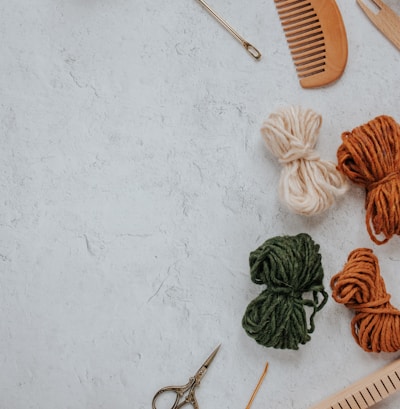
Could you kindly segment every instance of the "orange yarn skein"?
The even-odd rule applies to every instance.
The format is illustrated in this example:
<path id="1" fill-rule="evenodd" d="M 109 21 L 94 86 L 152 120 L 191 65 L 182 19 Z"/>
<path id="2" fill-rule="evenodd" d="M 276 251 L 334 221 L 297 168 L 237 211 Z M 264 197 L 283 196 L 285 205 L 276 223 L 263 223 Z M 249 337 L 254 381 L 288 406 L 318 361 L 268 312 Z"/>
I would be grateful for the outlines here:
<path id="1" fill-rule="evenodd" d="M 400 125 L 391 117 L 382 115 L 349 132 L 343 132 L 342 137 L 342 144 L 337 151 L 338 169 L 343 173 L 353 182 L 366 188 L 366 196 L 365 201 L 367 230 L 372 240 L 377 244 L 384 244 L 394 235 L 400 235 Z M 376 236 L 381 234 L 385 237 L 381 241 Z"/>
<path id="2" fill-rule="evenodd" d="M 367 352 L 394 352 L 400 350 L 400 311 L 390 304 L 390 295 L 386 291 L 384 280 L 381 276 L 378 260 L 371 249 L 360 248 L 351 252 L 342 271 L 333 276 L 331 280 L 332 295 L 336 302 L 340 303 L 355 311 L 355 315 L 351 322 L 352 334 L 357 343 Z"/>

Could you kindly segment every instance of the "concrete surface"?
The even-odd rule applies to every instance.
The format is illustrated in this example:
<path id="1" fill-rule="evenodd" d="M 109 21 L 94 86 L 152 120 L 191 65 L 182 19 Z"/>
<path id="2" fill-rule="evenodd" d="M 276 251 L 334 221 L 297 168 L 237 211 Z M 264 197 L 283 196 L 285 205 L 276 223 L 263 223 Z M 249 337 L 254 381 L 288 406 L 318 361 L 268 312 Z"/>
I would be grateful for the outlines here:
<path id="1" fill-rule="evenodd" d="M 349 327 L 351 313 L 331 299 L 316 319 L 316 330 L 310 342 L 298 351 L 275 351 L 258 346 L 241 328 L 241 319 L 247 305 L 261 290 L 248 279 L 248 253 L 268 238 L 282 234 L 309 233 L 321 246 L 327 287 L 331 276 L 341 269 L 351 249 L 366 246 L 376 250 L 393 304 L 400 306 L 400 237 L 377 249 L 367 236 L 364 223 L 364 191 L 355 187 L 329 211 L 318 217 L 305 218 L 291 214 L 276 198 L 280 166 L 266 150 L 258 132 L 264 117 L 282 106 L 297 104 L 319 111 L 324 120 L 317 149 L 323 158 L 335 160 L 341 134 L 383 113 L 400 120 L 400 52 L 380 34 L 353 1 L 338 0 L 348 34 L 349 58 L 345 73 L 337 83 L 323 89 L 303 90 L 299 85 L 273 1 L 215 1 L 209 2 L 232 26 L 264 54 L 258 63 L 195 1 L 60 0 L 0 1 L 0 188 L 0 409 L 150 409 L 153 395 L 163 385 L 185 383 L 217 344 L 223 345 L 197 393 L 200 408 L 244 408 L 267 360 L 271 363 L 269 373 L 253 405 L 253 409 L 303 409 L 394 359 L 396 354 L 371 355 L 362 351 L 353 341 Z M 376 407 L 392 409 L 400 406 L 400 393 Z"/>

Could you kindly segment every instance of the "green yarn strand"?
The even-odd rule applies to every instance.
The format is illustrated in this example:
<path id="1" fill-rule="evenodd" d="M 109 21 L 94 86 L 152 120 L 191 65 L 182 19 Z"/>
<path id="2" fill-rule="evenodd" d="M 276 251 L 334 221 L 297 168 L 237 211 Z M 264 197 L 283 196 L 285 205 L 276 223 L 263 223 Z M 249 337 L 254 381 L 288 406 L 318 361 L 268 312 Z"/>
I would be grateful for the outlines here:
<path id="1" fill-rule="evenodd" d="M 310 335 L 315 329 L 314 319 L 317 312 L 321 310 L 328 300 L 328 295 L 323 286 L 323 270 L 318 246 L 308 234 L 302 233 L 295 236 L 280 236 L 269 239 L 258 248 L 250 253 L 249 259 L 251 280 L 256 284 L 267 286 L 265 290 L 248 305 L 242 320 L 242 325 L 247 334 L 263 346 L 281 349 L 298 349 L 300 344 L 304 344 L 311 339 Z M 305 307 L 311 307 L 312 311 L 308 322 Z M 305 294 L 312 294 L 311 298 L 304 297 Z"/>

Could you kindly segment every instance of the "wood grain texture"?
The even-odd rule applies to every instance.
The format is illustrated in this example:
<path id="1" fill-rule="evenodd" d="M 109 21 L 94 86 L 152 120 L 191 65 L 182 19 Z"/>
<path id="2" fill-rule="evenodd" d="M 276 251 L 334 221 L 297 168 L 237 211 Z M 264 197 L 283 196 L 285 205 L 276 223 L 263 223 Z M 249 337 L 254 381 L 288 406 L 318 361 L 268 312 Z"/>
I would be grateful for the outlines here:
<path id="1" fill-rule="evenodd" d="M 373 12 L 362 0 L 357 0 L 358 4 L 372 22 L 400 51 L 400 18 L 390 7 L 380 0 L 372 0 L 378 7 L 380 9 L 378 13 Z"/>
<path id="2" fill-rule="evenodd" d="M 275 0 L 276 7 L 283 27 L 300 83 L 303 88 L 315 88 L 327 85 L 335 81 L 343 74 L 347 61 L 348 52 L 346 32 L 339 8 L 334 0 Z"/>

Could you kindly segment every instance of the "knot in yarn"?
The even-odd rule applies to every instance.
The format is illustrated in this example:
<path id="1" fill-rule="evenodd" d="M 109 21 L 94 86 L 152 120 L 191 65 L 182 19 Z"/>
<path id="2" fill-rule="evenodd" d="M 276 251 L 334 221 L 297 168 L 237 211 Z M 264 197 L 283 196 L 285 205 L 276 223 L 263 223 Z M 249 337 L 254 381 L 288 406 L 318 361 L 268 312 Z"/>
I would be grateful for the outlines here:
<path id="1" fill-rule="evenodd" d="M 371 183 L 366 186 L 367 191 L 369 192 L 380 186 L 382 186 L 387 183 L 389 183 L 396 180 L 397 184 L 399 182 L 400 174 L 400 172 L 396 171 L 397 172 L 392 172 L 385 176 L 381 179 Z"/>
<path id="2" fill-rule="evenodd" d="M 320 159 L 320 157 L 316 150 L 311 147 L 307 144 L 303 145 L 297 142 L 293 142 L 291 148 L 289 149 L 279 157 L 279 162 L 284 165 L 301 159 L 311 161 L 315 161 Z"/>
<path id="3" fill-rule="evenodd" d="M 337 152 L 338 164 L 338 169 L 352 181 L 366 189 L 365 207 L 366 211 L 366 224 L 369 235 L 376 244 L 384 244 L 394 235 L 400 235 L 400 125 L 391 117 L 382 115 L 361 126 L 342 134 L 342 143 Z M 382 234 L 382 239 L 376 237 Z"/>
<path id="4" fill-rule="evenodd" d="M 266 289 L 248 305 L 242 320 L 242 325 L 247 334 L 260 344 L 266 347 L 271 347 L 279 349 L 298 349 L 300 344 L 304 344 L 311 339 L 310 335 L 315 329 L 314 316 L 327 302 L 328 296 L 324 289 L 323 282 L 323 270 L 318 246 L 308 234 L 302 233 L 295 236 L 277 236 L 266 241 L 258 248 L 250 253 L 249 259 L 251 280 L 256 284 L 266 285 Z M 308 323 L 305 308 L 306 306 L 313 308 Z M 310 297 L 304 297 L 304 293 L 308 293 Z M 318 299 L 321 294 L 322 300 Z"/>
<path id="5" fill-rule="evenodd" d="M 400 349 L 400 311 L 390 304 L 390 295 L 386 291 L 384 280 L 380 274 L 380 269 L 378 260 L 371 249 L 360 248 L 351 252 L 342 271 L 333 276 L 331 280 L 332 295 L 335 301 L 344 305 L 356 313 L 351 322 L 352 334 L 358 345 L 368 352 L 394 352 Z"/>
<path id="6" fill-rule="evenodd" d="M 305 215 L 317 214 L 328 209 L 334 202 L 336 197 L 345 193 L 347 189 L 346 178 L 336 169 L 336 165 L 332 162 L 320 160 L 320 156 L 315 149 L 320 128 L 322 124 L 322 116 L 309 109 L 304 109 L 300 107 L 289 107 L 270 115 L 261 128 L 261 133 L 268 149 L 284 165 L 279 182 L 279 197 L 295 213 Z"/>

